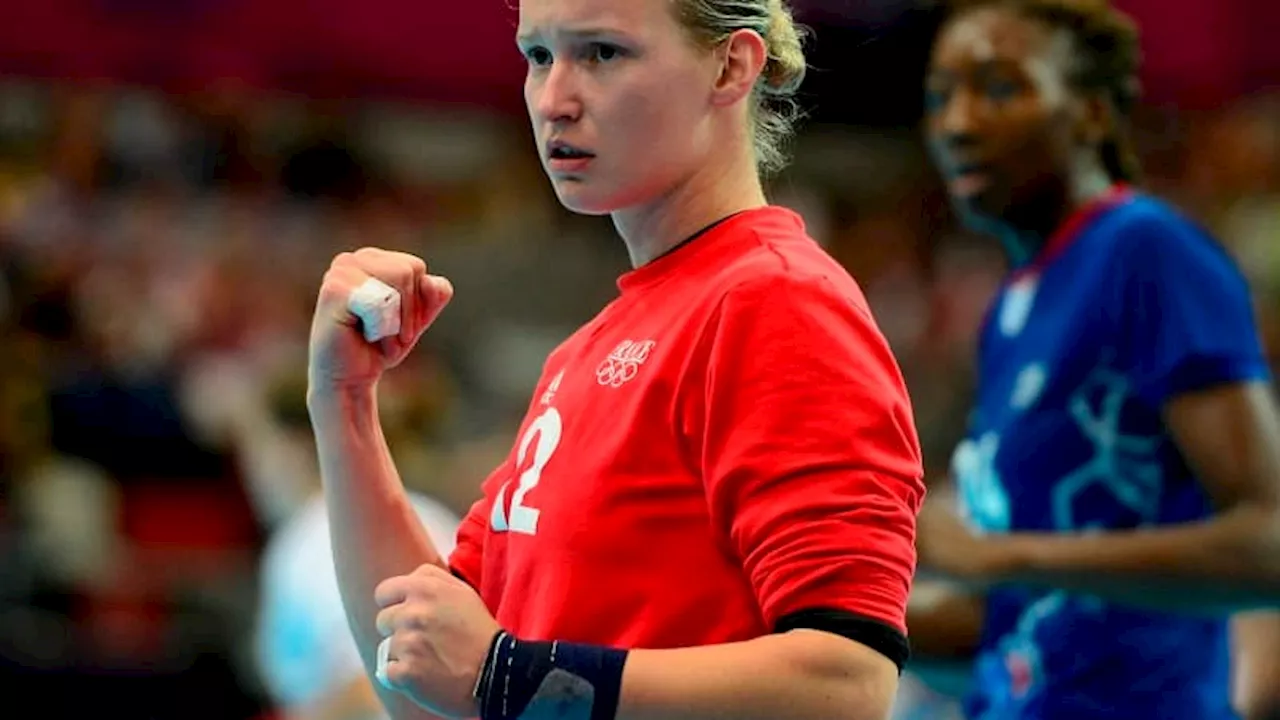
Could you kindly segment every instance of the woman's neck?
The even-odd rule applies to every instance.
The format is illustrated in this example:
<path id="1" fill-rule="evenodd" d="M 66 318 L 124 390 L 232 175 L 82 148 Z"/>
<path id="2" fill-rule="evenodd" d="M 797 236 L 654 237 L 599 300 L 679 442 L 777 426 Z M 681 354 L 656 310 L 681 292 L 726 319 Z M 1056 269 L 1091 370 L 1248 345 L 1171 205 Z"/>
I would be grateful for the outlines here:
<path id="1" fill-rule="evenodd" d="M 662 255 L 702 229 L 722 218 L 741 211 L 764 206 L 767 202 L 751 154 L 747 153 L 745 157 L 717 165 L 711 163 L 700 169 L 665 195 L 646 205 L 618 211 L 612 214 L 614 225 L 626 245 L 633 267 L 640 267 Z"/>
<path id="2" fill-rule="evenodd" d="M 1012 264 L 1016 267 L 1030 263 L 1057 232 L 1075 213 L 1097 200 L 1114 186 L 1115 182 L 1099 164 L 1080 168 L 1062 188 L 1009 214 L 997 233 Z"/>

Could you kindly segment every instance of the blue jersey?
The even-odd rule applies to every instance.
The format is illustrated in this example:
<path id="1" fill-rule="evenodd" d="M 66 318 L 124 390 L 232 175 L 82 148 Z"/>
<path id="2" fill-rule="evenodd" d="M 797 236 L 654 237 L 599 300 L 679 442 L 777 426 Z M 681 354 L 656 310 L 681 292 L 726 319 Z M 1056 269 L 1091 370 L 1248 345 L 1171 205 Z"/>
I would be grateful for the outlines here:
<path id="1" fill-rule="evenodd" d="M 1212 512 L 1209 499 L 1161 424 L 1161 408 L 1173 396 L 1218 384 L 1263 379 L 1268 374 L 1245 281 L 1227 254 L 1208 236 L 1159 200 L 1118 190 L 1070 221 L 1034 263 L 1008 276 L 984 324 L 980 342 L 978 395 L 967 438 L 958 448 L 952 462 L 964 516 L 978 532 L 1085 532 L 1191 522 Z M 1227 621 L 1137 610 L 1062 591 L 1002 587 L 989 593 L 984 633 L 968 715 L 985 719 L 1109 719 L 1215 720 L 1235 717 L 1229 705 L 1229 655 Z"/>

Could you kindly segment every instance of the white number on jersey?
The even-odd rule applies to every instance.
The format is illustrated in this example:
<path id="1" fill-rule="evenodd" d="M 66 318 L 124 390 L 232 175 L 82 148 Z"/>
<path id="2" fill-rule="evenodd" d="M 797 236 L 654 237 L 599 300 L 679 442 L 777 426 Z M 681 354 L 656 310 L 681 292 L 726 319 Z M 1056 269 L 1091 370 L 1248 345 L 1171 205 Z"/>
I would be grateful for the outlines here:
<path id="1" fill-rule="evenodd" d="M 539 510 L 524 503 L 527 494 L 538 485 L 543 470 L 557 448 L 562 436 L 562 419 L 556 408 L 549 408 L 532 422 L 521 439 L 517 456 L 517 468 L 524 466 L 531 444 L 536 440 L 531 466 L 520 475 L 517 486 L 511 501 L 509 517 L 505 514 L 506 499 L 511 480 L 504 484 L 494 501 L 490 519 L 492 530 L 496 532 L 510 531 L 531 535 L 536 533 L 539 516 Z"/>

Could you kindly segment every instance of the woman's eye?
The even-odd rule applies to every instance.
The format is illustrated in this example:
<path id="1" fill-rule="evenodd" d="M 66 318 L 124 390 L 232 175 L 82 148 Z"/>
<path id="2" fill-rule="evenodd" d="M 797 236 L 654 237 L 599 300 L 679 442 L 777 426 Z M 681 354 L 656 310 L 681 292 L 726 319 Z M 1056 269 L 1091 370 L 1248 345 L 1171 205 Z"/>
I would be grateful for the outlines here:
<path id="1" fill-rule="evenodd" d="M 526 50 L 524 54 L 531 65 L 538 66 L 542 66 L 549 65 L 552 61 L 552 55 L 548 49 L 541 47 L 533 47 Z"/>
<path id="2" fill-rule="evenodd" d="M 586 54 L 588 60 L 592 62 L 599 63 L 609 62 L 616 59 L 622 55 L 621 49 L 617 46 L 606 43 L 591 43 L 588 47 Z"/>

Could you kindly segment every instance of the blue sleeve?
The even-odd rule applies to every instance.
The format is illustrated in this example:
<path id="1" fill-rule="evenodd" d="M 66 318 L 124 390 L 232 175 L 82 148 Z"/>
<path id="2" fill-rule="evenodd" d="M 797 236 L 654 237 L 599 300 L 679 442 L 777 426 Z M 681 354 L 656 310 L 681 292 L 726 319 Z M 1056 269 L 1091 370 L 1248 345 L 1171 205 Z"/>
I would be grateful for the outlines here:
<path id="1" fill-rule="evenodd" d="M 1148 212 L 1130 220 L 1120 231 L 1124 259 L 1122 335 L 1129 373 L 1139 395 L 1157 409 L 1178 395 L 1219 385 L 1266 379 L 1269 372 L 1260 340 L 1247 282 L 1225 250 L 1214 240 L 1190 222 L 1171 214 Z"/>

